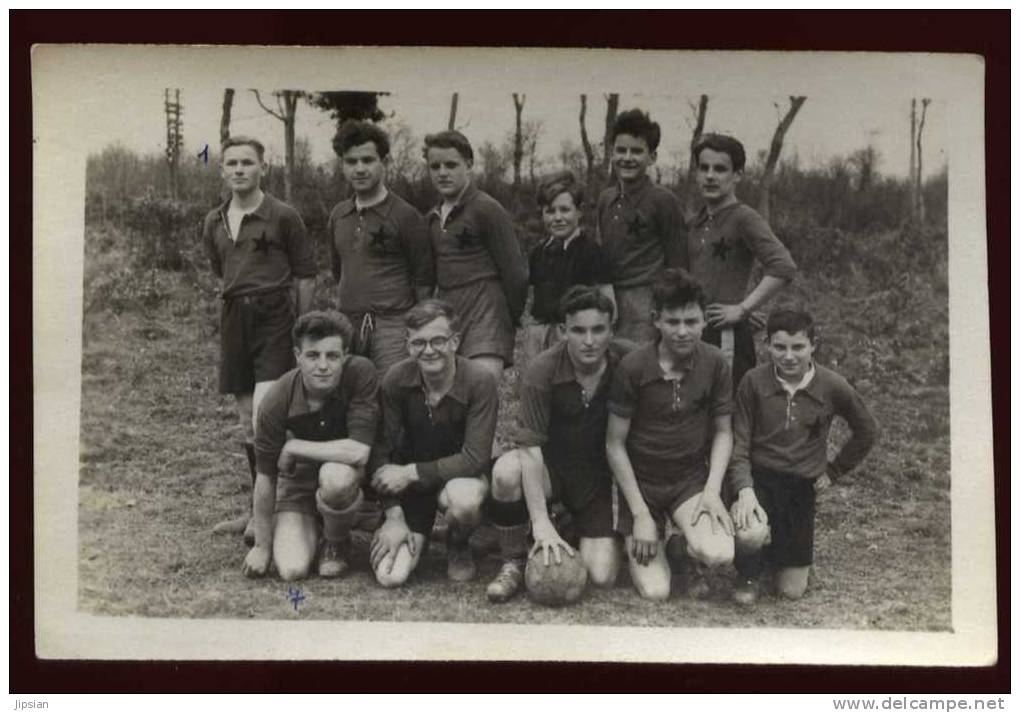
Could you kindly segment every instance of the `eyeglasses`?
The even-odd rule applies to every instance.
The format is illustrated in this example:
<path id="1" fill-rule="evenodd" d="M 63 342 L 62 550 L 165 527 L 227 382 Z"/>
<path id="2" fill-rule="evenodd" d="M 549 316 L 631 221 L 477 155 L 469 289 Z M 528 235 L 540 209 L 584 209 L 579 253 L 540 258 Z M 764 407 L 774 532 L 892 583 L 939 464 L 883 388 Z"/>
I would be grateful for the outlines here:
<path id="1" fill-rule="evenodd" d="M 422 353 L 428 345 L 435 351 L 439 351 L 446 348 L 453 336 L 437 336 L 428 340 L 422 339 L 412 339 L 408 341 L 408 345 L 414 353 Z"/>

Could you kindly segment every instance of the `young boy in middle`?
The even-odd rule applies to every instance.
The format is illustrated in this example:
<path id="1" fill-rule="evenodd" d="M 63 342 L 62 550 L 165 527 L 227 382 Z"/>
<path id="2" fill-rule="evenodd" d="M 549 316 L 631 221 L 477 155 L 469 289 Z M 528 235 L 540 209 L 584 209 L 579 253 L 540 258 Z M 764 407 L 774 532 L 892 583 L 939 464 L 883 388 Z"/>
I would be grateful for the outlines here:
<path id="1" fill-rule="evenodd" d="M 568 170 L 547 177 L 538 185 L 537 198 L 547 236 L 533 248 L 529 256 L 529 281 L 533 290 L 531 313 L 532 321 L 524 333 L 522 374 L 533 358 L 559 341 L 560 300 L 570 287 L 576 285 L 595 285 L 614 302 L 611 271 L 601 248 L 594 239 L 586 235 L 581 224 L 584 195 L 584 186 L 578 183 L 573 173 Z"/>
<path id="2" fill-rule="evenodd" d="M 611 263 L 618 319 L 617 336 L 638 342 L 651 342 L 657 334 L 651 318 L 651 284 L 656 274 L 665 267 L 686 267 L 685 225 L 680 200 L 665 187 L 653 183 L 647 172 L 655 161 L 661 133 L 659 125 L 637 108 L 618 114 L 610 133 L 616 183 L 602 191 L 597 202 L 597 224 L 599 240 Z"/>
<path id="3" fill-rule="evenodd" d="M 624 535 L 632 581 L 643 598 L 662 600 L 670 595 L 671 571 L 662 542 L 667 523 L 675 524 L 685 537 L 687 554 L 702 566 L 722 566 L 734 560 L 733 524 L 719 494 L 733 446 L 731 426 L 732 394 L 730 370 L 718 348 L 700 341 L 704 323 L 704 295 L 700 286 L 681 270 L 668 269 L 659 274 L 652 286 L 653 319 L 659 338 L 624 357 L 614 375 L 608 403 L 609 413 L 606 440 L 608 461 L 627 506 L 620 508 L 618 531 Z M 705 588 L 695 580 L 690 594 Z"/>

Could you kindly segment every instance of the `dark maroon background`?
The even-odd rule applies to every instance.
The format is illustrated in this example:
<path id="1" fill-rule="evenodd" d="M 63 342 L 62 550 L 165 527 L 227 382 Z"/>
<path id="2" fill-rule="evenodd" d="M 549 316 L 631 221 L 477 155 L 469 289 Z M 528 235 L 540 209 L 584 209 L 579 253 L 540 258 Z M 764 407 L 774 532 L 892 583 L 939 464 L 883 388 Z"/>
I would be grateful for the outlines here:
<path id="1" fill-rule="evenodd" d="M 11 284 L 10 641 L 10 691 L 24 693 L 70 692 L 479 691 L 867 692 L 886 693 L 1008 692 L 1010 688 L 1009 581 L 1009 326 L 1009 11 L 781 12 L 748 11 L 510 12 L 326 12 L 10 11 Z M 30 46 L 38 42 L 380 45 L 605 47 L 660 49 L 756 49 L 922 51 L 982 54 L 986 64 L 986 182 L 995 437 L 999 647 L 998 665 L 979 669 L 871 667 L 485 663 L 118 663 L 39 661 L 34 654 L 32 530 L 31 199 L 31 127 Z"/>

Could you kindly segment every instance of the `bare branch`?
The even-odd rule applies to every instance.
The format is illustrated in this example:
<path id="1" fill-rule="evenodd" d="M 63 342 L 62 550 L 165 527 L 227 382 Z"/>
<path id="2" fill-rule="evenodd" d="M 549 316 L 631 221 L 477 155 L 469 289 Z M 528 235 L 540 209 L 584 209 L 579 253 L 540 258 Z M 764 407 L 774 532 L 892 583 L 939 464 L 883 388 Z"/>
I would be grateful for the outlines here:
<path id="1" fill-rule="evenodd" d="M 253 93 L 258 103 L 262 109 L 276 118 L 281 121 L 285 121 L 284 115 L 275 112 L 264 104 L 262 100 L 258 89 L 254 89 L 249 90 Z"/>

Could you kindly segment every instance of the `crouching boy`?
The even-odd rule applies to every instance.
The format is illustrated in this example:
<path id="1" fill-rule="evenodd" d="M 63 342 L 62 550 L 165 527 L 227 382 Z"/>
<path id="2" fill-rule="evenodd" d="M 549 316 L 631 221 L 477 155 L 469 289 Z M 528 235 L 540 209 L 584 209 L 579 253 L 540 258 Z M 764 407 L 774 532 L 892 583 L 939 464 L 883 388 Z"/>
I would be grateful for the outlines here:
<path id="1" fill-rule="evenodd" d="M 619 530 L 625 537 L 631 577 L 640 595 L 649 599 L 666 599 L 670 594 L 671 569 L 662 545 L 666 524 L 671 520 L 680 530 L 686 542 L 686 553 L 702 567 L 728 565 L 734 557 L 732 522 L 719 494 L 732 448 L 731 418 L 732 388 L 729 367 L 719 349 L 700 340 L 705 325 L 704 294 L 700 286 L 681 270 L 669 269 L 659 274 L 652 286 L 653 320 L 659 338 L 624 357 L 615 373 L 609 399 L 609 415 L 606 442 L 608 461 L 627 506 L 620 508 Z M 704 591 L 704 582 L 694 582 L 691 593 Z"/>
<path id="2" fill-rule="evenodd" d="M 324 540 L 318 560 L 318 575 L 337 578 L 348 569 L 351 524 L 363 498 L 360 486 L 376 433 L 378 385 L 375 367 L 365 358 L 346 354 L 354 332 L 349 320 L 338 312 L 308 312 L 296 320 L 293 330 L 297 368 L 283 375 L 270 387 L 259 409 L 255 447 L 257 470 L 254 498 L 255 543 L 245 559 L 243 570 L 249 576 L 265 575 L 271 558 L 283 580 L 301 579 L 307 575 L 315 558 L 320 529 Z"/>
<path id="3" fill-rule="evenodd" d="M 806 588 L 813 554 L 815 495 L 860 463 L 874 444 L 878 425 L 857 392 L 838 374 L 812 361 L 816 343 L 812 318 L 805 312 L 778 310 L 769 317 L 766 330 L 771 361 L 748 371 L 737 390 L 734 420 L 735 448 L 727 476 L 737 497 L 730 511 L 736 531 L 736 566 L 739 576 L 733 600 L 748 606 L 756 601 L 765 559 L 774 567 L 776 588 L 781 595 L 793 599 L 801 598 Z M 834 415 L 846 420 L 854 434 L 832 461 L 827 461 L 827 437 Z"/>
<path id="4" fill-rule="evenodd" d="M 498 409 L 498 390 L 495 376 L 481 364 L 457 355 L 460 337 L 459 321 L 450 303 L 430 298 L 412 308 L 405 317 L 409 358 L 397 363 L 384 376 L 381 392 L 385 442 L 378 450 L 378 466 L 372 477 L 372 486 L 383 498 L 385 519 L 371 543 L 371 563 L 379 583 L 389 588 L 402 585 L 419 563 L 438 510 L 444 510 L 447 523 L 447 575 L 453 581 L 473 580 L 477 569 L 467 540 L 480 521 L 482 507 L 489 489 L 484 475 L 489 469 Z"/>

